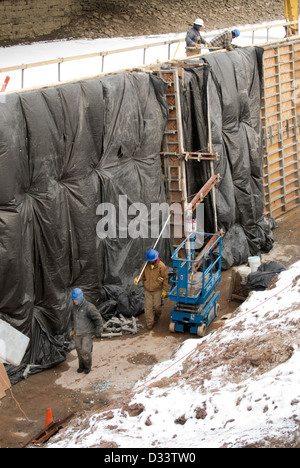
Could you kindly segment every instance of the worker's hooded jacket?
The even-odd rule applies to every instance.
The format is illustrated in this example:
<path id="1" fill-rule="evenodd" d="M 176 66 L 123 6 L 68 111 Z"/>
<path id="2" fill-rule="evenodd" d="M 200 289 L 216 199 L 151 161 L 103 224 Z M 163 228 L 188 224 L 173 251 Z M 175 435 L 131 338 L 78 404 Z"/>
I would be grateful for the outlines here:
<path id="1" fill-rule="evenodd" d="M 72 323 L 72 327 L 75 331 L 75 335 L 78 336 L 87 335 L 100 336 L 103 328 L 103 322 L 102 317 L 94 305 L 90 303 L 83 298 L 82 302 L 77 306 L 73 306 L 71 319 Z"/>
<path id="2" fill-rule="evenodd" d="M 201 35 L 199 30 L 194 27 L 192 27 L 186 34 L 186 39 L 185 37 L 187 47 L 191 48 L 195 47 L 195 44 L 202 43 L 200 44 L 205 44 L 206 42 Z"/>
<path id="3" fill-rule="evenodd" d="M 166 267 L 163 262 L 159 260 L 152 268 L 150 263 L 147 264 L 143 273 L 140 280 L 144 282 L 144 287 L 146 290 L 151 292 L 165 290 L 167 293 L 168 287 L 168 275 Z"/>

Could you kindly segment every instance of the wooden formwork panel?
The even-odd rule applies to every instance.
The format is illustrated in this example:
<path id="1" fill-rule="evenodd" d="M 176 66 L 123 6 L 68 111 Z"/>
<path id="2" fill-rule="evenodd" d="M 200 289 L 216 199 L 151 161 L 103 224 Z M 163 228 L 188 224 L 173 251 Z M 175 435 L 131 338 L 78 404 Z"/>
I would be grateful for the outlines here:
<path id="1" fill-rule="evenodd" d="M 264 133 L 264 178 L 266 215 L 276 218 L 300 204 L 300 194 L 299 177 L 300 157 L 299 153 L 300 145 L 300 38 L 295 40 L 271 46 L 266 46 L 264 54 L 263 71 L 263 92 L 262 121 Z"/>

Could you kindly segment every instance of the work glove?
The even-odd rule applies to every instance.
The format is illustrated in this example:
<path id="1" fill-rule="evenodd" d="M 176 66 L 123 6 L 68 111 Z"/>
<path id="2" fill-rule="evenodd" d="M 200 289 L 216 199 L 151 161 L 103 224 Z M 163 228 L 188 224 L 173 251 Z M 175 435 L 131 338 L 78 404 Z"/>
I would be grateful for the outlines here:
<path id="1" fill-rule="evenodd" d="M 164 289 L 161 294 L 161 298 L 163 298 L 163 299 L 167 297 L 167 293 Z"/>
<path id="2" fill-rule="evenodd" d="M 138 277 L 135 277 L 133 281 L 134 285 L 137 286 L 138 286 Z"/>

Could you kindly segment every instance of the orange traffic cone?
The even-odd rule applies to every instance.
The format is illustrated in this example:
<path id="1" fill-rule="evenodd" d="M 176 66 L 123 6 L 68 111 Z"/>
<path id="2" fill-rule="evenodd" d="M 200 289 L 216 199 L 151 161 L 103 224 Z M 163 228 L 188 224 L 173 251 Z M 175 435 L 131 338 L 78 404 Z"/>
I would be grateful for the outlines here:
<path id="1" fill-rule="evenodd" d="M 47 414 L 46 418 L 45 427 L 49 426 L 50 424 L 54 422 L 52 415 L 51 409 L 49 407 L 47 410 Z"/>

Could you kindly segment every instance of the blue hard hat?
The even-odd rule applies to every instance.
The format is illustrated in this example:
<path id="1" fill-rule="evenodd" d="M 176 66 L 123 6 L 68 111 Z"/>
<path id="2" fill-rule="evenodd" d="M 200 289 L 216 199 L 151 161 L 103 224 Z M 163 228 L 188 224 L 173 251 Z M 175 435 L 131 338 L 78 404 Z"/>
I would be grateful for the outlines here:
<path id="1" fill-rule="evenodd" d="M 159 255 L 158 251 L 154 250 L 155 249 L 151 249 L 146 253 L 145 257 L 148 262 L 154 262 L 159 256 Z"/>
<path id="2" fill-rule="evenodd" d="M 240 31 L 238 29 L 234 29 L 232 32 L 234 33 L 235 37 L 239 37 L 240 35 Z"/>
<path id="3" fill-rule="evenodd" d="M 75 288 L 72 293 L 72 300 L 76 300 L 83 296 L 83 293 L 81 289 L 77 288 Z"/>

